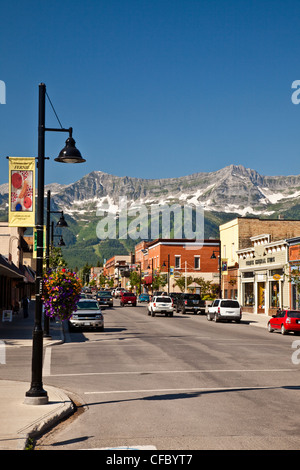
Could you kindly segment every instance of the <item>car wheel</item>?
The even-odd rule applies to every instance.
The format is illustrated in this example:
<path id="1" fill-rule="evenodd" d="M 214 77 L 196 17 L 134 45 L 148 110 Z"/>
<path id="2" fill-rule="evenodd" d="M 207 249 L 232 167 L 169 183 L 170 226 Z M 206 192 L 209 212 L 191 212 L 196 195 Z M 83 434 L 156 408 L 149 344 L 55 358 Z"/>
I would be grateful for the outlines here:
<path id="1" fill-rule="evenodd" d="M 281 334 L 283 335 L 287 334 L 287 330 L 285 328 L 283 323 L 281 326 Z"/>
<path id="2" fill-rule="evenodd" d="M 211 321 L 211 318 L 209 313 L 207 313 L 206 317 L 208 321 Z"/>
<path id="3" fill-rule="evenodd" d="M 151 311 L 151 316 L 154 317 L 155 317 L 155 313 L 152 309 Z"/>
<path id="4" fill-rule="evenodd" d="M 269 321 L 267 326 L 268 330 L 270 333 L 274 331 L 272 327 L 271 326 L 270 322 Z"/>
<path id="5" fill-rule="evenodd" d="M 214 322 L 218 322 L 218 318 L 216 312 L 214 315 Z"/>

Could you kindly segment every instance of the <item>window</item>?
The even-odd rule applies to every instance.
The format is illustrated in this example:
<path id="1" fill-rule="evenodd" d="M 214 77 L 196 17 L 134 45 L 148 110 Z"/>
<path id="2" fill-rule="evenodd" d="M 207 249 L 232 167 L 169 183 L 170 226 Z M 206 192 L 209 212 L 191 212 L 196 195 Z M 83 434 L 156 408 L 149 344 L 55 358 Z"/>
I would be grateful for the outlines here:
<path id="1" fill-rule="evenodd" d="M 181 267 L 181 256 L 179 255 L 180 256 L 175 255 L 175 269 L 180 269 Z"/>
<path id="2" fill-rule="evenodd" d="M 200 256 L 194 256 L 194 269 L 200 269 Z"/>
<path id="3" fill-rule="evenodd" d="M 243 305 L 246 306 L 253 306 L 254 304 L 254 284 L 252 283 L 248 283 L 248 282 L 244 284 L 244 294 Z"/>
<path id="4" fill-rule="evenodd" d="M 279 281 L 271 281 L 270 284 L 270 307 L 277 308 L 280 306 L 280 298 L 279 285 Z"/>

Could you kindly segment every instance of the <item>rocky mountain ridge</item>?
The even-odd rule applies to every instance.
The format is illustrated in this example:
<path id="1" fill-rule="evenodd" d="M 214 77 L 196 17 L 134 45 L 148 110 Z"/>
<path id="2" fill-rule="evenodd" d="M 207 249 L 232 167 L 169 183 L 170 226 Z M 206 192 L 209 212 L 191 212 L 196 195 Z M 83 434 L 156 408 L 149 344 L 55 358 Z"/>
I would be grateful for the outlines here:
<path id="1" fill-rule="evenodd" d="M 286 211 L 297 205 L 300 194 L 300 175 L 282 176 L 262 176 L 256 171 L 240 165 L 231 165 L 217 171 L 206 173 L 202 172 L 176 178 L 156 179 L 145 179 L 126 176 L 122 177 L 112 175 L 99 171 L 94 171 L 84 176 L 74 183 L 66 185 L 54 183 L 46 186 L 46 189 L 51 189 L 53 203 L 59 207 L 63 208 L 64 212 L 75 218 L 80 217 L 91 210 L 98 208 L 105 203 L 114 211 L 119 202 L 119 198 L 126 196 L 129 203 L 152 204 L 171 204 L 177 202 L 201 205 L 205 211 L 232 213 L 242 216 L 269 216 Z M 4 211 L 4 206 L 7 202 L 8 184 L 2 184 L 0 188 L 0 208 Z"/>
<path id="2" fill-rule="evenodd" d="M 75 183 L 65 186 L 60 185 L 52 191 L 54 201 L 66 211 L 70 216 L 83 215 L 85 210 L 89 210 L 93 207 L 99 207 L 104 203 L 109 204 L 113 211 L 121 196 L 126 196 L 129 202 L 144 204 L 171 204 L 177 202 L 201 205 L 205 211 L 232 213 L 242 216 L 271 216 L 288 210 L 298 203 L 300 192 L 300 175 L 284 176 L 263 176 L 254 170 L 246 168 L 240 165 L 231 165 L 215 172 L 194 174 L 177 178 L 159 179 L 146 179 L 114 176 L 100 171 L 94 171 L 83 177 Z"/>

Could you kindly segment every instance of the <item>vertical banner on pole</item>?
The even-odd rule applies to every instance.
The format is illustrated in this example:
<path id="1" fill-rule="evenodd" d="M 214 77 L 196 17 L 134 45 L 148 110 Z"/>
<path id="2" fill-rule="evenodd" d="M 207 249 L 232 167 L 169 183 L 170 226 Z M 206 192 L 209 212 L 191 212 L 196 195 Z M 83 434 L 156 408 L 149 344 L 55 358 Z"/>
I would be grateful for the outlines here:
<path id="1" fill-rule="evenodd" d="M 33 258 L 36 259 L 37 257 L 37 234 L 36 227 L 34 227 L 33 230 Z M 43 256 L 45 259 L 46 253 L 46 227 L 44 224 L 43 239 Z"/>
<path id="2" fill-rule="evenodd" d="M 26 227 L 35 227 L 35 158 L 9 157 L 9 226 Z"/>

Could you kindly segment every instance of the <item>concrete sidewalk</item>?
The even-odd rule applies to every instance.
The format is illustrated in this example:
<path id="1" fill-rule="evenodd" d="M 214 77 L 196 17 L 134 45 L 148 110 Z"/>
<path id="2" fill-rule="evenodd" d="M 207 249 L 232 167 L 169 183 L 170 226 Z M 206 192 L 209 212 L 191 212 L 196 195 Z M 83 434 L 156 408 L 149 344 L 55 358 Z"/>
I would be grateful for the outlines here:
<path id="1" fill-rule="evenodd" d="M 37 436 L 44 432 L 63 418 L 74 413 L 73 403 L 64 391 L 47 385 L 45 388 L 48 394 L 48 403 L 44 405 L 32 405 L 24 404 L 25 394 L 30 388 L 30 383 L 17 381 L 4 380 L 0 380 L 0 450 L 25 450 L 29 438 Z M 24 319 L 21 314 L 15 315 L 12 322 L 2 322 L 0 318 L 0 340 L 2 344 L 14 347 L 27 346 L 32 347 L 32 335 L 34 320 L 34 301 L 30 306 L 29 318 Z M 51 338 L 44 338 L 43 343 L 44 347 L 48 347 L 55 344 L 58 344 L 64 341 L 64 335 L 61 323 L 51 322 L 50 327 Z M 268 317 L 261 315 L 248 314 L 244 313 L 241 321 L 251 326 L 261 327 L 266 329 Z M 0 374 L 2 365 L 0 360 Z"/>
<path id="2" fill-rule="evenodd" d="M 55 424 L 60 420 L 74 412 L 73 404 L 66 393 L 62 390 L 47 385 L 48 403 L 43 405 L 30 405 L 24 403 L 25 395 L 30 388 L 30 383 L 26 382 L 6 380 L 0 380 L 0 450 L 25 450 L 28 442 L 29 438 L 39 435 Z M 9 348 L 25 346 L 32 347 L 32 335 L 34 323 L 34 302 L 30 302 L 29 317 L 24 319 L 22 312 L 13 316 L 12 322 L 2 322 L 2 317 L 0 320 L 0 347 Z M 44 348 L 64 342 L 62 323 L 50 321 L 50 333 L 51 337 L 42 339 Z M 3 356 L 0 348 L 0 376 L 1 374 L 1 367 L 8 367 L 3 362 Z"/>

